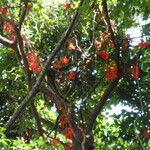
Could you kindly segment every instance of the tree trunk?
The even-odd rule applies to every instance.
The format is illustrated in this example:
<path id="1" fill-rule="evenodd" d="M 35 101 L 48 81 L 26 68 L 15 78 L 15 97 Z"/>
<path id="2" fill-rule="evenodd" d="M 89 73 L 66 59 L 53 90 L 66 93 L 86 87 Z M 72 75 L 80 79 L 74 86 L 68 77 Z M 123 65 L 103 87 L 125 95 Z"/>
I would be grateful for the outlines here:
<path id="1" fill-rule="evenodd" d="M 80 142 L 80 139 L 73 139 L 73 143 L 72 148 L 71 150 L 94 150 L 94 140 L 92 135 L 88 136 L 87 136 L 84 143 L 84 146 L 81 145 L 83 144 L 81 140 Z"/>

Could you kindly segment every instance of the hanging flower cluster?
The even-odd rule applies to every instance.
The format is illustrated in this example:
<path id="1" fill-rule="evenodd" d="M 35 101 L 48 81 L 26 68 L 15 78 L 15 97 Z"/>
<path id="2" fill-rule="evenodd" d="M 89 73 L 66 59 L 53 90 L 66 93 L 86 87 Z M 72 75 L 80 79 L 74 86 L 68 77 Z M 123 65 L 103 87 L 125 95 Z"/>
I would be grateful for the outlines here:
<path id="1" fill-rule="evenodd" d="M 139 69 L 137 64 L 133 64 L 132 71 L 132 77 L 135 79 L 137 79 L 139 75 Z"/>
<path id="2" fill-rule="evenodd" d="M 76 48 L 74 44 L 72 43 L 74 42 L 67 42 L 65 46 L 66 50 L 75 50 Z"/>
<path id="3" fill-rule="evenodd" d="M 29 51 L 26 55 L 26 56 L 28 63 L 29 69 L 33 71 L 35 74 L 39 74 L 41 71 L 40 61 L 37 55 L 37 52 L 33 50 L 31 51 Z"/>
<path id="4" fill-rule="evenodd" d="M 101 50 L 98 52 L 98 56 L 104 60 L 105 60 L 105 61 L 109 59 L 109 56 L 107 52 L 103 50 Z"/>
<path id="5" fill-rule="evenodd" d="M 106 70 L 105 76 L 106 80 L 108 80 L 109 81 L 114 79 L 117 78 L 117 71 L 116 64 L 112 63 L 113 64 L 107 65 Z"/>
<path id="6" fill-rule="evenodd" d="M 147 42 L 145 42 L 142 38 L 139 44 L 139 47 L 142 49 L 146 49 L 148 46 Z"/>
<path id="7" fill-rule="evenodd" d="M 55 69 L 59 69 L 64 66 L 68 65 L 69 61 L 69 58 L 66 56 L 62 56 L 59 60 L 57 57 L 54 61 L 53 66 Z"/>
<path id="8" fill-rule="evenodd" d="M 57 139 L 53 138 L 50 142 L 55 148 L 58 148 L 59 142 Z"/>

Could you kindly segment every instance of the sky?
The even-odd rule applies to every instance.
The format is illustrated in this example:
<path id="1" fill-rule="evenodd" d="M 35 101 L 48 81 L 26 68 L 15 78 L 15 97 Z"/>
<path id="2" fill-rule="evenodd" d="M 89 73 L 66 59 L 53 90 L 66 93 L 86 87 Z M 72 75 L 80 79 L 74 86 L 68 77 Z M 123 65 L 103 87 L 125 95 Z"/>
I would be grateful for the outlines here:
<path id="1" fill-rule="evenodd" d="M 146 20 L 148 21 L 144 21 L 143 22 L 142 17 L 139 16 L 139 18 L 138 16 L 136 20 L 138 24 L 139 22 L 140 26 L 140 27 L 135 27 L 128 29 L 126 33 L 131 35 L 129 36 L 132 38 L 134 38 L 133 41 L 132 45 L 137 45 L 138 42 L 139 44 L 142 35 L 141 32 L 142 28 L 141 27 L 142 26 L 146 24 L 150 23 L 150 19 Z M 147 40 L 145 39 L 147 38 L 143 37 L 144 40 Z M 138 37 L 140 38 L 137 38 Z"/>
<path id="2" fill-rule="evenodd" d="M 133 46 L 138 44 L 140 42 L 142 34 L 141 35 L 141 26 L 146 24 L 150 22 L 150 19 L 146 21 L 144 21 L 143 22 L 142 17 L 137 17 L 136 20 L 138 24 L 139 22 L 140 26 L 140 27 L 132 28 L 128 29 L 126 33 L 126 34 L 130 34 L 130 37 L 135 39 L 132 40 L 132 43 L 131 43 Z M 126 110 L 130 112 L 132 111 L 131 107 L 122 105 L 120 102 L 117 106 L 113 106 L 112 104 L 111 108 L 112 110 L 110 111 L 109 109 L 107 112 L 107 109 L 104 113 L 103 111 L 104 114 L 108 114 L 108 113 L 109 110 L 109 113 L 110 116 L 114 114 L 114 112 L 117 116 L 118 115 L 122 113 L 122 110 Z M 66 0 L 45 0 L 43 4 L 43 5 L 47 6 L 45 5 L 49 5 L 53 2 L 55 2 L 57 4 L 59 2 L 64 2 L 64 3 L 68 1 Z M 146 39 L 144 38 L 143 38 L 144 40 Z"/>

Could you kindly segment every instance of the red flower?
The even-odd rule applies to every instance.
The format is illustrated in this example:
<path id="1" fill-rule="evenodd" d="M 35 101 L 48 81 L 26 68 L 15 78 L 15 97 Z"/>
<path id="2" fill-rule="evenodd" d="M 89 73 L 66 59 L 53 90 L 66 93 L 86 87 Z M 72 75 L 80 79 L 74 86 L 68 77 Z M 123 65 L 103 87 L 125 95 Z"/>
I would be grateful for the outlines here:
<path id="1" fill-rule="evenodd" d="M 0 7 L 0 14 L 4 16 L 8 16 L 9 15 L 7 9 L 2 7 Z"/>
<path id="2" fill-rule="evenodd" d="M 61 114 L 59 120 L 59 125 L 61 129 L 62 127 L 62 130 L 65 126 L 66 125 L 68 124 L 69 120 L 68 121 L 68 116 L 65 114 Z"/>
<path id="3" fill-rule="evenodd" d="M 57 148 L 59 143 L 60 142 L 56 139 L 53 139 L 49 142 L 56 148 Z"/>
<path id="4" fill-rule="evenodd" d="M 65 142 L 64 149 L 65 150 L 70 150 L 72 145 L 72 143 L 71 142 L 67 142 L 66 144 Z"/>
<path id="5" fill-rule="evenodd" d="M 69 127 L 67 128 L 65 128 L 64 131 L 64 136 L 68 139 L 72 139 L 73 135 L 73 129 Z"/>
<path id="6" fill-rule="evenodd" d="M 9 36 L 9 40 L 15 42 L 16 40 L 16 35 L 14 34 L 10 34 Z"/>
<path id="7" fill-rule="evenodd" d="M 66 49 L 69 50 L 75 50 L 75 47 L 73 43 L 72 42 L 68 42 L 65 46 Z"/>
<path id="8" fill-rule="evenodd" d="M 9 15 L 7 9 L 2 7 L 0 7 L 0 15 L 7 16 Z M 4 20 L 2 19 L 0 19 L 0 23 L 3 23 Z"/>
<path id="9" fill-rule="evenodd" d="M 142 49 L 144 49 L 148 47 L 147 42 L 145 42 L 142 38 L 140 44 L 139 42 L 139 47 Z"/>
<path id="10" fill-rule="evenodd" d="M 57 59 L 55 59 L 53 65 L 54 68 L 56 69 L 60 69 L 61 67 L 61 62 Z"/>
<path id="11" fill-rule="evenodd" d="M 65 4 L 64 6 L 64 10 L 68 10 L 71 9 L 71 4 Z"/>
<path id="12" fill-rule="evenodd" d="M 67 79 L 70 80 L 74 80 L 75 78 L 75 73 L 72 71 L 70 71 L 67 76 Z"/>
<path id="13" fill-rule="evenodd" d="M 36 74 L 39 74 L 41 71 L 41 67 L 37 66 L 39 65 L 35 63 L 30 65 L 30 69 Z"/>
<path id="14" fill-rule="evenodd" d="M 58 103 L 54 106 L 56 106 L 57 112 L 61 110 L 62 110 L 63 107 L 61 103 Z"/>
<path id="15" fill-rule="evenodd" d="M 114 46 L 114 44 L 112 40 L 110 40 L 108 44 L 109 46 L 109 47 L 113 48 Z"/>
<path id="16" fill-rule="evenodd" d="M 97 41 L 96 39 L 95 44 L 96 48 L 101 48 L 102 46 L 102 42 L 101 41 Z"/>
<path id="17" fill-rule="evenodd" d="M 123 50 L 124 49 L 128 48 L 129 44 L 128 45 L 128 41 L 124 40 L 123 41 L 121 46 Z"/>
<path id="18" fill-rule="evenodd" d="M 139 69 L 137 64 L 134 64 L 132 70 L 132 75 L 134 79 L 137 79 L 139 75 Z"/>
<path id="19" fill-rule="evenodd" d="M 68 60 L 67 56 L 63 56 L 61 59 L 61 64 L 63 65 L 67 65 L 69 62 L 69 58 Z"/>
<path id="20" fill-rule="evenodd" d="M 99 51 L 98 54 L 99 57 L 106 61 L 107 59 L 108 61 L 109 56 L 107 52 L 102 50 L 103 51 Z"/>
<path id="21" fill-rule="evenodd" d="M 26 55 L 28 63 L 29 69 L 33 71 L 34 73 L 38 74 L 42 71 L 41 70 L 40 62 L 35 51 L 31 50 L 33 51 L 28 52 Z"/>
<path id="22" fill-rule="evenodd" d="M 107 40 L 110 36 L 110 34 L 106 32 L 103 32 L 100 36 L 101 39 L 103 40 Z"/>
<path id="23" fill-rule="evenodd" d="M 10 23 L 5 23 L 3 27 L 3 30 L 7 32 L 11 32 L 14 28 Z"/>
<path id="24" fill-rule="evenodd" d="M 148 131 L 147 130 L 146 128 L 143 132 L 143 135 L 144 139 L 148 139 L 150 135 Z"/>
<path id="25" fill-rule="evenodd" d="M 111 69 L 107 69 L 105 76 L 106 79 L 108 80 L 112 80 L 116 78 L 117 76 L 117 69 L 115 68 Z"/>

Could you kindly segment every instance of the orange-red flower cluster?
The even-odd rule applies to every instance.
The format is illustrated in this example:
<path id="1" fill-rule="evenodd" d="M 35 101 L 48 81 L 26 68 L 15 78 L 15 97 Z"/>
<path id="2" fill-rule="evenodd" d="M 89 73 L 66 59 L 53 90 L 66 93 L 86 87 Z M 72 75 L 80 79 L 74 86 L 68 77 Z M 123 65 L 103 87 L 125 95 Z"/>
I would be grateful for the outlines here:
<path id="1" fill-rule="evenodd" d="M 61 64 L 63 65 L 67 65 L 69 62 L 69 58 L 66 56 L 62 56 L 61 59 Z"/>
<path id="2" fill-rule="evenodd" d="M 110 69 L 106 71 L 105 78 L 108 80 L 112 80 L 116 78 L 117 76 L 117 69 L 115 67 L 114 69 Z"/>
<path id="3" fill-rule="evenodd" d="M 72 143 L 71 142 L 67 142 L 66 144 L 65 142 L 64 149 L 65 150 L 71 150 Z"/>
<path id="4" fill-rule="evenodd" d="M 134 64 L 132 70 L 132 75 L 134 79 L 137 79 L 139 75 L 139 69 L 137 64 Z"/>
<path id="5" fill-rule="evenodd" d="M 108 44 L 109 46 L 109 47 L 113 48 L 114 47 L 114 43 L 111 39 Z"/>
<path id="6" fill-rule="evenodd" d="M 39 74 L 41 71 L 40 61 L 38 57 L 37 58 L 37 53 L 33 50 L 31 51 L 29 51 L 26 55 L 26 56 L 28 63 L 29 69 L 33 71 L 34 73 Z"/>
<path id="7" fill-rule="evenodd" d="M 111 64 L 106 67 L 106 69 L 105 78 L 109 81 L 114 79 L 117 78 L 117 71 L 118 71 L 116 67 L 116 64 L 114 63 Z"/>
<path id="8" fill-rule="evenodd" d="M 74 71 L 70 71 L 67 76 L 67 79 L 70 80 L 74 80 L 75 79 L 75 75 Z"/>
<path id="9" fill-rule="evenodd" d="M 104 60 L 105 60 L 105 61 L 109 59 L 109 56 L 107 52 L 103 50 L 99 50 L 101 51 L 98 51 L 98 56 Z"/>
<path id="10" fill-rule="evenodd" d="M 140 44 L 139 42 L 139 47 L 142 49 L 144 49 L 148 47 L 147 41 L 146 43 L 142 38 Z"/>
<path id="11" fill-rule="evenodd" d="M 56 139 L 53 139 L 49 142 L 56 148 L 57 148 L 59 143 L 60 142 Z"/>
<path id="12" fill-rule="evenodd" d="M 56 58 L 54 61 L 53 66 L 55 69 L 60 69 L 61 67 L 61 62 Z"/>
<path id="13" fill-rule="evenodd" d="M 0 7 L 0 14 L 4 16 L 8 16 L 9 15 L 7 9 L 8 8 Z"/>
<path id="14" fill-rule="evenodd" d="M 72 4 L 68 3 L 64 5 L 64 10 L 68 10 L 71 9 L 71 5 Z"/>
<path id="15" fill-rule="evenodd" d="M 143 134 L 144 139 L 146 139 L 150 138 L 150 134 L 147 129 L 144 129 Z"/>
<path id="16" fill-rule="evenodd" d="M 62 56 L 59 60 L 57 57 L 54 61 L 53 66 L 55 69 L 59 69 L 63 66 L 66 66 L 69 62 L 69 58 L 66 56 Z"/>
<path id="17" fill-rule="evenodd" d="M 108 40 L 106 39 L 110 38 L 110 34 L 107 32 L 103 32 L 102 34 L 101 32 L 100 38 L 103 40 Z"/>
<path id="18" fill-rule="evenodd" d="M 68 139 L 72 139 L 73 137 L 73 129 L 69 127 L 67 128 L 65 128 L 64 131 L 64 136 Z"/>
<path id="19" fill-rule="evenodd" d="M 101 41 L 97 41 L 96 39 L 95 44 L 95 45 L 97 49 L 101 49 L 102 47 L 102 42 Z"/>
<path id="20" fill-rule="evenodd" d="M 59 120 L 59 125 L 61 129 L 62 127 L 62 129 L 68 124 L 69 120 L 67 115 L 65 114 L 61 114 Z"/>
<path id="21" fill-rule="evenodd" d="M 3 30 L 7 32 L 12 32 L 10 31 L 14 30 L 13 24 L 12 26 L 11 24 L 6 22 L 3 27 Z"/>
<path id="22" fill-rule="evenodd" d="M 75 50 L 76 49 L 75 45 L 71 42 L 67 42 L 67 44 L 65 46 L 66 49 L 69 50 Z"/>
<path id="23" fill-rule="evenodd" d="M 16 35 L 12 33 L 9 35 L 9 40 L 15 42 L 16 40 Z"/>

